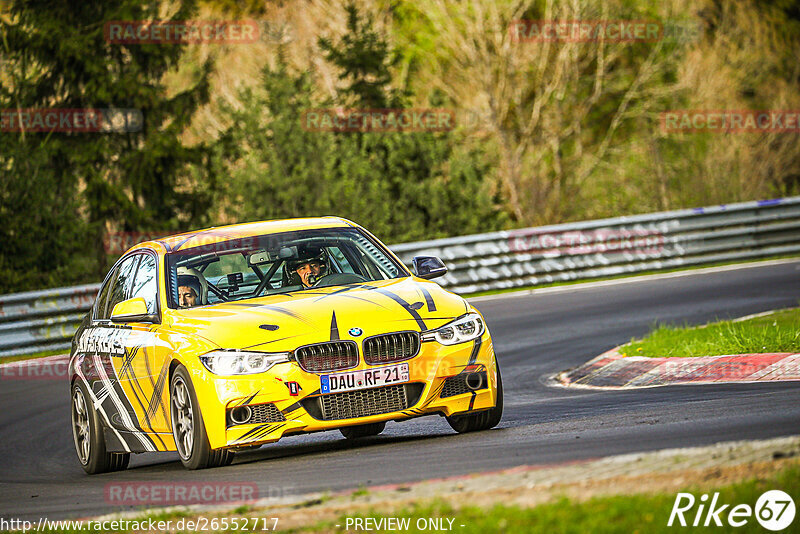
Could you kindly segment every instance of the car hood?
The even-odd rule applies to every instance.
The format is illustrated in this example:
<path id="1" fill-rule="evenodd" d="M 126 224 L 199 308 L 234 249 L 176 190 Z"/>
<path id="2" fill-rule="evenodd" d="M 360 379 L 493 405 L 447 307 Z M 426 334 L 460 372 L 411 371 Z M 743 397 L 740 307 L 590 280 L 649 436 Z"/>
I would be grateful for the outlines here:
<path id="1" fill-rule="evenodd" d="M 316 288 L 284 294 L 171 311 L 172 329 L 186 334 L 201 336 L 222 348 L 241 349 L 247 348 L 262 351 L 289 351 L 303 345 L 336 339 L 360 339 L 381 333 L 407 330 L 422 331 L 440 327 L 449 321 L 466 313 L 470 308 L 464 299 L 443 289 L 434 282 L 410 278 L 371 282 L 355 285 Z"/>

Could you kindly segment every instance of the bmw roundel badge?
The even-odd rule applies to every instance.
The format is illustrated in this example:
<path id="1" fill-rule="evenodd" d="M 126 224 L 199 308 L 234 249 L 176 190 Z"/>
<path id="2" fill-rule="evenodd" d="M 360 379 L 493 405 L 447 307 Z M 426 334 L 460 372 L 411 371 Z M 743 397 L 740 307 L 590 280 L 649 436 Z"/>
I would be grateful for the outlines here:
<path id="1" fill-rule="evenodd" d="M 351 328 L 348 332 L 351 336 L 356 337 L 361 336 L 363 332 L 362 329 L 358 328 L 359 327 L 353 327 L 355 328 Z"/>

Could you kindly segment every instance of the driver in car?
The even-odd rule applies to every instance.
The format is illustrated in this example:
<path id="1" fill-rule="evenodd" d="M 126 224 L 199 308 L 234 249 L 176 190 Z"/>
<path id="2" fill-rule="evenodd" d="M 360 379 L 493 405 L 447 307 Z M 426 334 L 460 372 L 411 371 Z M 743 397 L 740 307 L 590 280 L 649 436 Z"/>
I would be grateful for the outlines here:
<path id="1" fill-rule="evenodd" d="M 193 276 L 184 275 L 178 277 L 178 290 L 179 308 L 187 308 L 197 306 L 200 293 L 200 285 Z"/>
<path id="2" fill-rule="evenodd" d="M 327 263 L 324 251 L 318 247 L 307 248 L 301 252 L 298 259 L 293 262 L 292 267 L 303 286 L 306 288 L 312 287 L 321 278 L 327 274 Z"/>

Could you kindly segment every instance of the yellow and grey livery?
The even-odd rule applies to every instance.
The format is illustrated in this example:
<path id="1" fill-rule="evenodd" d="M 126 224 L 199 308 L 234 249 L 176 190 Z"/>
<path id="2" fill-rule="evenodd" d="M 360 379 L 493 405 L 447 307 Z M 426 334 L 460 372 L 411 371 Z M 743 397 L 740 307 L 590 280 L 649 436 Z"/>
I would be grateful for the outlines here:
<path id="1" fill-rule="evenodd" d="M 235 450 L 273 442 L 287 435 L 338 429 L 348 438 L 379 434 L 385 423 L 439 413 L 459 432 L 489 428 L 498 424 L 502 410 L 502 386 L 491 338 L 480 314 L 463 299 L 427 279 L 447 270 L 436 257 L 416 258 L 413 275 L 378 239 L 348 220 L 328 217 L 251 223 L 210 229 L 142 243 L 127 251 L 108 273 L 94 306 L 75 335 L 70 360 L 73 433 L 79 460 L 89 474 L 126 468 L 130 453 L 177 450 L 188 469 L 230 464 Z M 330 264 L 326 276 L 314 287 L 287 286 L 288 260 L 297 248 L 313 242 L 325 250 Z M 187 309 L 176 306 L 176 268 L 201 273 L 210 290 L 204 303 Z"/>

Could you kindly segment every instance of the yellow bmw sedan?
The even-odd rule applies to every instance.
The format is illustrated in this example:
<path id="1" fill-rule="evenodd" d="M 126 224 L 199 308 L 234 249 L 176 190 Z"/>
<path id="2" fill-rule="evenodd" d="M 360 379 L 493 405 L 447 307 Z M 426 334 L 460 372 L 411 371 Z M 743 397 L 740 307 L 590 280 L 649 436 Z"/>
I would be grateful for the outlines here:
<path id="1" fill-rule="evenodd" d="M 93 306 L 73 338 L 70 360 L 72 429 L 77 456 L 85 471 L 92 474 L 127 468 L 131 453 L 177 451 L 184 466 L 191 469 L 228 465 L 235 452 L 273 442 L 285 436 L 337 429 L 349 440 L 382 433 L 386 422 L 436 414 L 444 416 L 457 433 L 493 428 L 500 421 L 503 407 L 502 381 L 484 317 L 466 301 L 429 280 L 447 272 L 441 259 L 422 255 L 413 259 L 413 273 L 384 245 L 362 227 L 342 218 L 327 217 L 260 222 L 214 228 L 142 243 L 127 251 L 107 274 Z"/>

